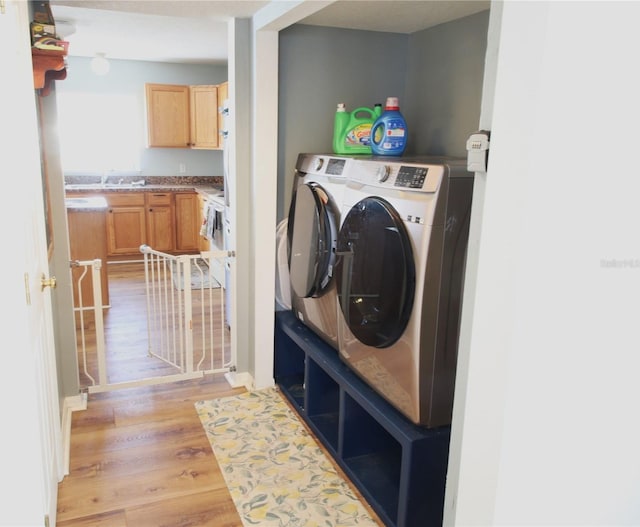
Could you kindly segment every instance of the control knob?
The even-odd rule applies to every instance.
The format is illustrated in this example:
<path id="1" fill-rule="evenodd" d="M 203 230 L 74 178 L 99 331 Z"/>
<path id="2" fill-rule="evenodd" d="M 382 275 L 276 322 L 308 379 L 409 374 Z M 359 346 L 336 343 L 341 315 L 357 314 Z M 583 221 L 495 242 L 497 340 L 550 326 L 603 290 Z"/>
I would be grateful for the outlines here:
<path id="1" fill-rule="evenodd" d="M 324 163 L 324 159 L 320 157 L 315 160 L 315 165 L 314 170 L 317 171 L 318 171 L 323 167 Z"/>
<path id="2" fill-rule="evenodd" d="M 390 174 L 390 167 L 386 165 L 382 165 L 378 167 L 376 175 L 377 177 L 378 182 L 385 182 L 388 178 Z"/>

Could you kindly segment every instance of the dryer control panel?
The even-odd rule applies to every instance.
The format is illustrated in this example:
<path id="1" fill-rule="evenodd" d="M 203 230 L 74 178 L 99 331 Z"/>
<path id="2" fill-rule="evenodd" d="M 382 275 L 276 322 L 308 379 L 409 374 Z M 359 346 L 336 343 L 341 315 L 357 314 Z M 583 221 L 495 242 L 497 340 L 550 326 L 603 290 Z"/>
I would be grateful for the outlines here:
<path id="1" fill-rule="evenodd" d="M 395 162 L 388 162 L 357 160 L 350 168 L 348 174 L 349 179 L 358 183 L 383 188 L 396 188 L 397 190 L 426 192 L 433 193 L 437 192 L 444 173 L 444 166 L 440 165 L 415 164 Z"/>

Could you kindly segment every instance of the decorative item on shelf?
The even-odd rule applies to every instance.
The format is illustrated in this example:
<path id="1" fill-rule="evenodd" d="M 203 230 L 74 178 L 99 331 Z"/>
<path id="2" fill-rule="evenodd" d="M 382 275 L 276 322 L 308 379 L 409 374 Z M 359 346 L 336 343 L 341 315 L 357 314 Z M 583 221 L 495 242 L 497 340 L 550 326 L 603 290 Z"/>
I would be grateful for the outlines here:
<path id="1" fill-rule="evenodd" d="M 68 47 L 69 43 L 65 41 L 59 40 L 55 38 L 49 37 L 43 37 L 33 42 L 33 47 L 42 50 L 58 51 L 66 53 L 68 52 Z"/>
<path id="2" fill-rule="evenodd" d="M 96 53 L 96 56 L 90 61 L 91 69 L 94 73 L 94 74 L 102 76 L 108 74 L 110 67 L 110 63 L 106 58 L 105 53 Z"/>
<path id="3" fill-rule="evenodd" d="M 51 9 L 49 0 L 43 0 L 39 1 L 32 2 L 33 14 L 33 21 L 37 23 L 51 25 L 55 24 Z"/>

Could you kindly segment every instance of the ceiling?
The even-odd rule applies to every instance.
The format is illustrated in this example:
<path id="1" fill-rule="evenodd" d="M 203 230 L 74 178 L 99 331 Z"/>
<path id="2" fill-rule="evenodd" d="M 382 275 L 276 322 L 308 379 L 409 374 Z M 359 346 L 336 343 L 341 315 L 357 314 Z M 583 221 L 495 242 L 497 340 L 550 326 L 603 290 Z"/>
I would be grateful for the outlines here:
<path id="1" fill-rule="evenodd" d="M 179 0 L 82 0 L 50 0 L 58 35 L 69 42 L 69 56 L 91 56 L 103 52 L 107 58 L 166 62 L 219 64 L 227 62 L 227 21 L 234 17 L 249 17 L 271 2 L 267 1 Z M 338 0 L 299 23 L 324 26 L 401 33 L 410 33 L 489 9 L 490 0 L 389 0 Z"/>

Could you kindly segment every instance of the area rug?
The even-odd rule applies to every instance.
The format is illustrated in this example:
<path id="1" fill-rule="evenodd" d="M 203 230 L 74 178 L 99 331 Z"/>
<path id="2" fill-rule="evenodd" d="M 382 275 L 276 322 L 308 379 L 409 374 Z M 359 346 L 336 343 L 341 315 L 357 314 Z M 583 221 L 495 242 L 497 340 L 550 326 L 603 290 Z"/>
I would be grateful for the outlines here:
<path id="1" fill-rule="evenodd" d="M 224 398 L 197 402 L 195 406 L 237 509 L 245 527 L 343 527 L 352 526 L 375 527 L 380 526 L 371 516 L 343 478 L 336 470 L 318 444 L 285 402 L 275 387 Z"/>
<path id="2" fill-rule="evenodd" d="M 191 261 L 191 270 L 190 283 L 191 289 L 210 288 L 219 288 L 220 284 L 212 277 L 209 267 L 206 261 L 202 259 L 195 259 Z M 172 272 L 174 287 L 179 290 L 184 290 L 184 276 L 178 276 L 178 265 L 174 264 Z"/>

